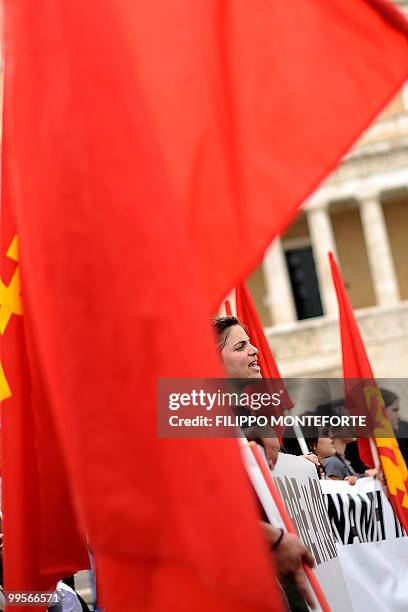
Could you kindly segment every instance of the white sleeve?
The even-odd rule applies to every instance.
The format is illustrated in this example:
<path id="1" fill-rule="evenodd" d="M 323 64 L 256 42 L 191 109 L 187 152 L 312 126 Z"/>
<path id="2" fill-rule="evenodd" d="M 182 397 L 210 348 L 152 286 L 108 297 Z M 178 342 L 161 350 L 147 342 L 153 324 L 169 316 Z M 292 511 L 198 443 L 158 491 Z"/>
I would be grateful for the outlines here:
<path id="1" fill-rule="evenodd" d="M 74 590 L 63 582 L 59 582 L 57 586 L 58 591 L 61 592 L 61 590 L 63 595 L 62 604 L 62 612 L 82 612 L 82 607 L 80 603 Z"/>

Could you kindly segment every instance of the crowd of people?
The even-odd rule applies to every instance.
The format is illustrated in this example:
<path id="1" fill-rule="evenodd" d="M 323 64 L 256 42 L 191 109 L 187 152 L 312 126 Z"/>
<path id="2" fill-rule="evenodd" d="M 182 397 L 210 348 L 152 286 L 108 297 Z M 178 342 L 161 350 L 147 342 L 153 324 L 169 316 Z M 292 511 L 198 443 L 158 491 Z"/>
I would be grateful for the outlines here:
<path id="1" fill-rule="evenodd" d="M 270 468 L 274 468 L 280 452 L 301 456 L 315 464 L 320 478 L 346 481 L 353 486 L 359 478 L 367 477 L 382 478 L 381 473 L 377 467 L 371 468 L 363 463 L 359 456 L 355 431 L 348 427 L 317 427 L 309 426 L 301 432 L 303 444 L 299 443 L 299 432 L 287 427 L 281 434 L 281 443 L 276 433 L 270 428 L 254 428 L 242 429 L 242 433 L 248 440 L 255 441 L 263 446 Z M 268 545 L 275 559 L 288 610 L 300 612 L 308 609 L 306 604 L 313 606 L 313 599 L 303 569 L 304 563 L 313 568 L 314 560 L 310 552 L 297 537 L 277 529 L 267 521 L 261 509 L 260 521 Z M 213 323 L 217 338 L 219 351 L 227 376 L 235 390 L 241 392 L 251 384 L 262 379 L 262 374 L 258 361 L 258 349 L 252 343 L 244 327 L 236 317 L 228 316 L 215 319 Z M 399 398 L 392 392 L 381 388 L 381 391 L 387 414 L 392 424 L 404 458 L 407 463 L 407 453 L 408 439 L 404 436 L 408 431 L 408 423 L 400 419 L 399 410 Z M 337 399 L 316 407 L 315 415 L 339 415 L 347 413 L 344 399 Z M 236 405 L 236 411 L 241 414 L 251 409 Z M 306 443 L 308 452 L 304 453 Z"/>
<path id="2" fill-rule="evenodd" d="M 359 478 L 368 477 L 381 478 L 381 472 L 364 464 L 359 457 L 355 433 L 350 427 L 317 427 L 309 426 L 301 431 L 303 444 L 299 443 L 299 432 L 287 427 L 278 435 L 271 427 L 262 428 L 252 427 L 240 430 L 238 434 L 263 446 L 269 466 L 273 471 L 280 453 L 295 455 L 314 464 L 320 478 L 346 481 L 353 486 Z M 297 536 L 271 524 L 260 506 L 259 522 L 267 544 L 276 563 L 283 597 L 290 612 L 305 612 L 314 605 L 314 599 L 304 571 L 304 564 L 312 568 L 315 563 L 313 555 Z M 258 359 L 258 349 L 252 343 L 244 327 L 235 316 L 216 318 L 213 323 L 217 339 L 219 352 L 229 383 L 238 396 L 250 385 L 262 379 L 262 374 Z M 89 612 L 90 608 L 75 590 L 73 577 L 63 578 L 57 585 L 57 600 L 48 608 L 49 612 Z M 386 410 L 400 444 L 401 450 L 406 463 L 408 459 L 408 423 L 400 419 L 399 399 L 392 391 L 381 389 Z M 337 399 L 315 407 L 318 415 L 340 415 L 346 412 L 344 399 Z M 238 405 L 233 408 L 237 414 L 248 412 L 250 408 Z M 0 562 L 1 584 L 3 580 L 1 545 L 0 550 Z M 0 593 L 0 609 L 5 609 L 4 597 Z M 95 603 L 92 609 L 97 610 Z"/>

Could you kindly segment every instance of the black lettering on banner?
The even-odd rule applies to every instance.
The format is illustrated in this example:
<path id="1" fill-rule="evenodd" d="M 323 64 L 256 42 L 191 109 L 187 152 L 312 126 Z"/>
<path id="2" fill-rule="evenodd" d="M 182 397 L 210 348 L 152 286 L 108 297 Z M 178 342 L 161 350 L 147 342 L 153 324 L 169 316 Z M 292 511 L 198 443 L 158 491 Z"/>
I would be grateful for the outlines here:
<path id="1" fill-rule="evenodd" d="M 345 514 L 343 501 L 340 494 L 329 494 L 325 496 L 327 503 L 327 509 L 332 529 L 333 534 L 336 541 L 341 542 L 345 545 L 346 531 Z M 335 499 L 338 503 L 336 505 Z"/>
<path id="2" fill-rule="evenodd" d="M 321 540 L 319 530 L 314 514 L 312 506 L 312 501 L 311 496 L 308 495 L 307 487 L 304 485 L 302 485 L 303 498 L 307 507 L 308 515 L 313 531 L 318 542 L 318 550 L 316 550 L 315 555 L 316 563 L 318 564 L 326 560 L 325 554 L 322 550 L 323 556 L 322 560 L 320 557 L 321 545 Z"/>
<path id="3" fill-rule="evenodd" d="M 287 510 L 294 524 L 299 535 L 306 546 L 311 547 L 310 537 L 308 531 L 305 527 L 299 504 L 299 501 L 291 485 L 289 478 L 285 476 L 284 480 L 280 478 L 275 478 L 275 481 Z"/>
<path id="4" fill-rule="evenodd" d="M 385 528 L 382 503 L 381 495 L 380 491 L 375 491 L 375 497 L 373 501 L 373 506 L 375 510 L 375 514 L 379 531 L 379 536 L 377 541 L 385 539 Z"/>
<path id="5" fill-rule="evenodd" d="M 365 501 L 362 495 L 358 495 L 361 503 L 360 510 L 360 517 L 356 521 L 359 528 L 359 540 L 363 542 L 375 541 L 374 538 L 376 538 L 376 523 L 374 519 L 374 515 L 373 510 L 374 508 L 372 503 L 368 504 Z M 370 493 L 366 493 L 368 498 L 374 494 Z"/>
<path id="6" fill-rule="evenodd" d="M 394 519 L 395 533 L 395 537 L 399 538 L 400 537 L 404 537 L 406 534 L 398 518 L 394 512 Z"/>
<path id="7" fill-rule="evenodd" d="M 383 510 L 382 499 L 380 491 L 376 491 L 358 495 L 325 494 L 325 498 L 330 522 L 335 540 L 344 544 L 351 544 L 355 542 L 371 542 L 380 541 L 385 539 L 385 526 Z"/>
<path id="8" fill-rule="evenodd" d="M 284 477 L 284 482 L 281 478 L 277 477 L 275 479 L 287 510 L 293 522 L 299 536 L 303 542 L 314 554 L 317 562 L 315 552 L 308 529 L 303 523 L 301 515 L 297 507 L 298 500 L 296 498 L 288 477 Z M 291 481 L 296 481 L 292 477 Z"/>
<path id="9" fill-rule="evenodd" d="M 349 512 L 350 526 L 349 543 L 353 543 L 355 539 L 359 540 L 361 537 L 361 530 L 359 533 L 360 522 L 361 506 L 356 504 L 356 498 L 350 495 L 349 498 Z"/>
<path id="10" fill-rule="evenodd" d="M 310 478 L 307 484 L 299 485 L 295 478 L 290 478 L 286 476 L 282 478 L 275 476 L 274 480 L 287 510 L 302 541 L 313 553 L 318 564 L 337 556 L 334 542 L 332 537 L 329 523 L 318 481 Z"/>
<path id="11" fill-rule="evenodd" d="M 335 558 L 337 554 L 335 545 L 326 508 L 321 490 L 319 481 L 316 479 L 309 478 L 309 494 L 312 501 L 313 510 L 312 510 L 311 515 L 315 518 L 318 525 L 315 532 L 322 537 L 322 549 L 325 553 L 327 559 Z"/>
<path id="12" fill-rule="evenodd" d="M 365 493 L 365 497 L 360 494 L 358 496 L 361 501 L 361 517 L 360 521 L 361 527 L 361 534 L 359 538 L 360 542 L 370 542 L 379 541 L 385 539 L 384 526 L 384 521 L 382 508 L 381 495 L 379 491 Z M 365 500 L 367 499 L 369 503 Z"/>
<path id="13" fill-rule="evenodd" d="M 294 519 L 300 530 L 299 534 L 306 546 L 311 549 L 316 559 L 319 557 L 318 551 L 312 538 L 309 526 L 309 522 L 307 518 L 301 503 L 302 500 L 296 479 L 292 478 L 286 478 L 286 483 L 289 489 L 292 483 L 292 493 L 294 502 L 296 507 L 297 517 Z"/>

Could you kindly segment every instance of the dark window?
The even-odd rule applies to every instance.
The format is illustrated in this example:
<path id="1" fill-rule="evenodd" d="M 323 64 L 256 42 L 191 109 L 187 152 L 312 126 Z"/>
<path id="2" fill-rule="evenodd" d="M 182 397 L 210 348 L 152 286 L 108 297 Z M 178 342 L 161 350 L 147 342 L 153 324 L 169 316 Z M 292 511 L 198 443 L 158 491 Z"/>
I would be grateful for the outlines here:
<path id="1" fill-rule="evenodd" d="M 323 312 L 316 272 L 312 249 L 311 247 L 305 247 L 286 251 L 285 253 L 288 270 L 293 293 L 298 319 L 305 319 L 322 315 Z"/>

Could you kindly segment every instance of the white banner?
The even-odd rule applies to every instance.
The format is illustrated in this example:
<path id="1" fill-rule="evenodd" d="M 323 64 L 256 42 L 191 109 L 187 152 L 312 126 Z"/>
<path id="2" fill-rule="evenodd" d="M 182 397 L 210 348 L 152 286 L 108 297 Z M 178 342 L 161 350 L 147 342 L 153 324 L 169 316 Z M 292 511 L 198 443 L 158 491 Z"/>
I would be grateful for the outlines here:
<path id="1" fill-rule="evenodd" d="M 347 612 L 353 610 L 337 554 L 334 539 L 332 534 L 325 504 L 322 494 L 316 468 L 311 462 L 302 457 L 279 453 L 279 457 L 272 475 L 275 483 L 287 510 L 302 541 L 313 552 L 316 562 L 315 572 L 322 589 L 333 612 Z"/>
<path id="2" fill-rule="evenodd" d="M 331 531 L 326 509 L 320 488 L 315 467 L 308 461 L 303 458 L 279 453 L 279 459 L 272 475 L 290 516 L 302 541 L 313 552 L 316 562 L 315 574 L 333 612 L 345 612 L 352 610 Z M 269 520 L 274 526 L 283 526 L 282 520 L 260 470 L 248 446 L 244 446 L 243 450 L 246 467 L 251 481 Z"/>
<path id="3" fill-rule="evenodd" d="M 360 478 L 354 487 L 345 482 L 332 480 L 320 481 L 324 495 L 342 569 L 350 595 L 354 609 L 363 612 L 408 612 L 408 539 L 405 535 L 380 484 L 372 478 Z"/>
<path id="4" fill-rule="evenodd" d="M 272 475 L 281 497 L 302 541 L 313 552 L 317 564 L 315 572 L 333 612 L 408 612 L 408 540 L 379 482 L 371 478 L 361 478 L 353 487 L 344 481 L 328 480 L 318 481 L 315 467 L 306 459 L 280 453 L 278 461 Z M 272 524 L 281 525 L 281 519 L 266 484 L 249 448 L 246 448 L 246 462 L 249 475 L 267 516 Z"/>

